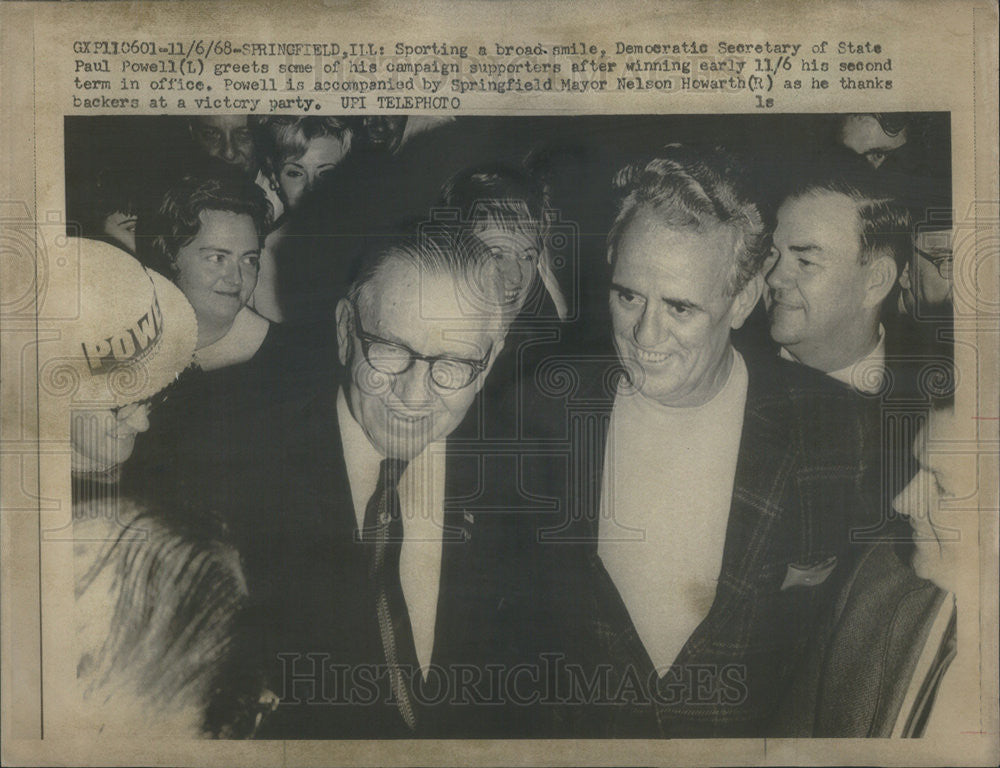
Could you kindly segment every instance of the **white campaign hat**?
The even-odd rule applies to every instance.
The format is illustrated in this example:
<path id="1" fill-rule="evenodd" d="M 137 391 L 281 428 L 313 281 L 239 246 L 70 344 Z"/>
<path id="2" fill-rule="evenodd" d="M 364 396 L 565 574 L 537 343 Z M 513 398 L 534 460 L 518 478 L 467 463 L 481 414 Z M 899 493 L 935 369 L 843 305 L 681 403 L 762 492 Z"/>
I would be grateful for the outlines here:
<path id="1" fill-rule="evenodd" d="M 169 384 L 192 362 L 197 336 L 197 323 L 193 309 L 178 287 L 154 271 L 145 269 L 135 258 L 111 244 L 94 240 L 69 238 L 69 247 L 77 249 L 80 264 L 78 317 L 58 324 L 59 340 L 53 344 L 45 344 L 41 353 L 48 356 L 40 371 L 41 386 L 49 393 L 59 395 L 72 394 L 74 404 L 101 407 L 121 406 L 150 398 Z M 59 286 L 62 291 L 73 287 Z"/>

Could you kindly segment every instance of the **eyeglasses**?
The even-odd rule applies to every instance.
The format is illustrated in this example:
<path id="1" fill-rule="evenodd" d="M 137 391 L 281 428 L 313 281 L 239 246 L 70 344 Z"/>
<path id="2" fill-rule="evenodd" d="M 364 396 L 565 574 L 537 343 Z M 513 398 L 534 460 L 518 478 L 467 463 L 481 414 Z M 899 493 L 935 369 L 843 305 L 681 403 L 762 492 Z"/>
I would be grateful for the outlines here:
<path id="1" fill-rule="evenodd" d="M 435 386 L 443 390 L 452 391 L 463 389 L 469 385 L 486 370 L 492 350 L 492 344 L 482 360 L 473 360 L 442 356 L 431 356 L 421 355 L 405 345 L 387 340 L 363 331 L 357 305 L 353 305 L 355 322 L 355 332 L 361 343 L 363 355 L 370 366 L 380 373 L 394 376 L 403 374 L 411 368 L 416 360 L 428 362 L 431 380 Z"/>
<path id="2" fill-rule="evenodd" d="M 942 279 L 951 280 L 953 273 L 953 254 L 950 250 L 945 252 L 944 251 L 931 253 L 922 249 L 918 246 L 914 245 L 915 252 L 920 256 L 933 264 Z"/>

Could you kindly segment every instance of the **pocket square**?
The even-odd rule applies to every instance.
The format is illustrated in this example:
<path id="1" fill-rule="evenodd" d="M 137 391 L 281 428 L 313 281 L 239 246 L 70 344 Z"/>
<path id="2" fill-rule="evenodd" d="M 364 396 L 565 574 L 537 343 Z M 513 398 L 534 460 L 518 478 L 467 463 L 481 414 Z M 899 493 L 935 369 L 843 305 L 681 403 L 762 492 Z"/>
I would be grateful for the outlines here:
<path id="1" fill-rule="evenodd" d="M 794 563 L 789 564 L 784 581 L 781 586 L 781 591 L 796 587 L 814 587 L 823 583 L 834 570 L 837 564 L 837 557 L 834 555 L 820 562 L 811 565 Z"/>

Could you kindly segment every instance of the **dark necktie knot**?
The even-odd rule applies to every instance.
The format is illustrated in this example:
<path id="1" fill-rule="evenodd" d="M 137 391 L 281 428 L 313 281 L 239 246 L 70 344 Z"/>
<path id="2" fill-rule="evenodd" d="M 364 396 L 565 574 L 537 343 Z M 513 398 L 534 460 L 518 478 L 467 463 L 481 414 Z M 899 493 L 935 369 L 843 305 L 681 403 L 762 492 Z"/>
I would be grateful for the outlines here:
<path id="1" fill-rule="evenodd" d="M 409 461 L 396 458 L 386 458 L 381 461 L 379 471 L 379 490 L 386 488 L 394 490 L 398 490 L 398 485 L 401 477 L 407 468 Z"/>
<path id="2" fill-rule="evenodd" d="M 376 487 L 366 507 L 363 525 L 360 535 L 360 541 L 371 542 L 378 536 L 390 543 L 401 544 L 403 531 L 398 486 L 401 476 L 405 472 L 408 461 L 396 458 L 385 458 L 380 463 Z"/>

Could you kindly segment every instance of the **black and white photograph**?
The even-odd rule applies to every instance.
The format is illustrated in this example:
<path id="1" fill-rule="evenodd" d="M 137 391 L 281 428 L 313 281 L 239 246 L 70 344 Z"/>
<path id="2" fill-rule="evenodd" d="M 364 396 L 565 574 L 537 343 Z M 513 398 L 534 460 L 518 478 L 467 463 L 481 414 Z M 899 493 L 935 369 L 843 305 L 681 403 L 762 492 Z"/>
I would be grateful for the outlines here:
<path id="1" fill-rule="evenodd" d="M 948 111 L 887 112 L 587 115 L 286 114 L 68 115 L 64 118 L 65 234 L 80 259 L 80 315 L 63 334 L 65 371 L 84 393 L 70 412 L 74 666 L 80 727 L 105 736 L 278 740 L 495 739 L 933 738 L 968 692 L 954 684 L 957 616 L 981 596 L 962 594 L 956 543 L 971 533 L 949 515 L 975 458 L 941 449 L 957 431 L 953 246 L 961 223 L 953 199 L 953 122 Z"/>

